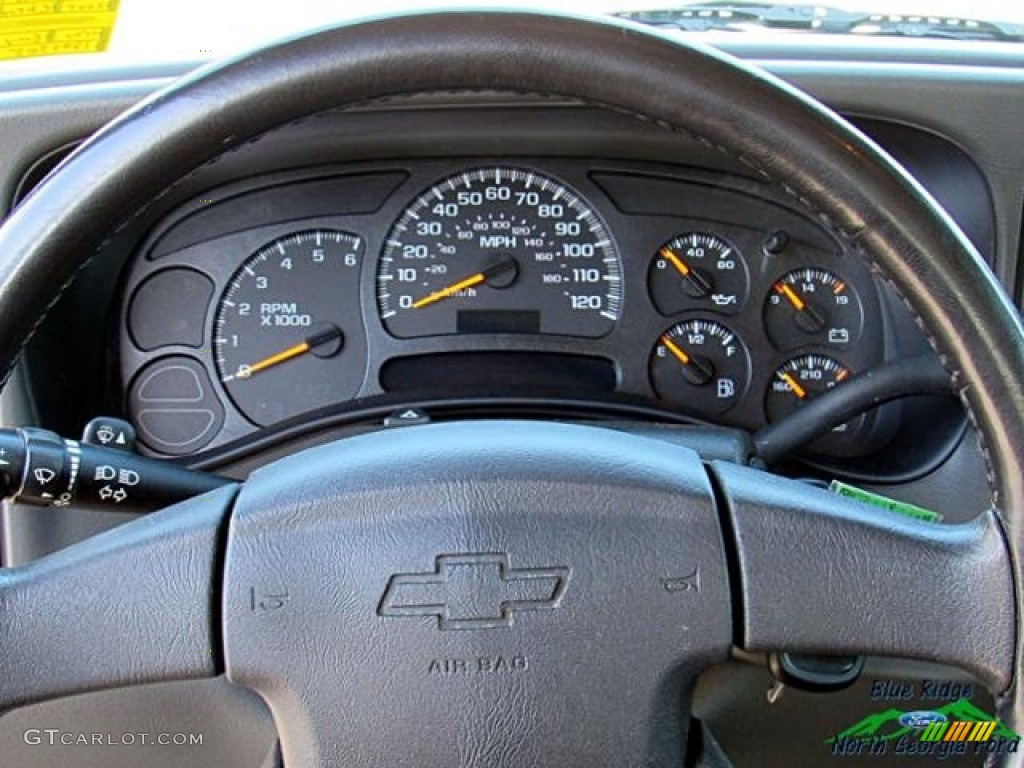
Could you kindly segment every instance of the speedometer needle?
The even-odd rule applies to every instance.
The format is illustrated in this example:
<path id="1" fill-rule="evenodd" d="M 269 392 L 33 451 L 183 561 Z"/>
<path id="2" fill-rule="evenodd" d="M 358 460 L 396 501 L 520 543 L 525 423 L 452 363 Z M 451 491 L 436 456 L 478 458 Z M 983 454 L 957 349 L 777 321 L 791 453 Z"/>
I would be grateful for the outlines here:
<path id="1" fill-rule="evenodd" d="M 301 342 L 264 358 L 257 362 L 249 365 L 240 365 L 235 375 L 225 378 L 224 383 L 236 379 L 247 379 L 257 373 L 305 354 L 322 345 L 341 338 L 342 332 L 336 327 L 333 326 L 319 333 L 310 336 Z"/>
<path id="2" fill-rule="evenodd" d="M 411 304 L 413 309 L 418 309 L 449 297 L 458 292 L 476 286 L 486 281 L 486 273 L 480 272 L 419 299 Z"/>
<path id="3" fill-rule="evenodd" d="M 452 296 L 460 291 L 479 285 L 493 279 L 511 272 L 511 278 L 514 280 L 519 267 L 514 259 L 508 259 L 471 276 L 429 294 L 415 301 L 410 305 L 415 310 L 429 305 Z"/>

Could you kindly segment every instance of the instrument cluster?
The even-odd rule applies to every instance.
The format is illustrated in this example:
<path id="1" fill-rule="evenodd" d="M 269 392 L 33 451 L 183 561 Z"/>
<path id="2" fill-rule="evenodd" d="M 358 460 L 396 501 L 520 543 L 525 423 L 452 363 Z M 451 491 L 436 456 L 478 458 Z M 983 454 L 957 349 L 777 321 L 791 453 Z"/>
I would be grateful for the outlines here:
<path id="1" fill-rule="evenodd" d="M 637 402 L 710 422 L 754 429 L 784 417 L 812 398 L 886 358 L 884 308 L 877 288 L 865 265 L 818 224 L 760 181 L 695 170 L 570 160 L 504 158 L 337 168 L 247 180 L 181 206 L 153 231 L 126 273 L 121 325 L 121 357 L 126 406 L 147 449 L 158 455 L 184 457 L 238 440 L 283 422 L 380 401 L 415 402 L 419 397 L 566 398 Z M 825 455 L 857 455 L 876 429 L 875 417 L 862 416 L 817 441 L 812 450 Z"/>

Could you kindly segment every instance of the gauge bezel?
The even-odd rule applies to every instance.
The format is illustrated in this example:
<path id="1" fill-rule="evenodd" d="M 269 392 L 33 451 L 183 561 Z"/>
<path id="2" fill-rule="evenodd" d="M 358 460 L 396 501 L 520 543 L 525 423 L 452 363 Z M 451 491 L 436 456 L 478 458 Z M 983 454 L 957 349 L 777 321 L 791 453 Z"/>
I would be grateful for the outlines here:
<path id="1" fill-rule="evenodd" d="M 766 418 L 770 423 L 785 417 L 773 412 L 770 403 L 777 394 L 775 387 L 778 378 L 783 371 L 803 361 L 822 361 L 822 367 L 836 365 L 845 372 L 842 379 L 834 382 L 830 388 L 827 384 L 823 392 L 833 387 L 838 387 L 849 378 L 856 375 L 857 371 L 847 363 L 842 355 L 836 354 L 834 350 L 808 352 L 790 357 L 775 369 L 763 395 L 763 399 Z M 807 446 L 809 453 L 841 455 L 850 453 L 850 449 L 871 426 L 875 417 L 869 411 L 844 422 L 845 429 L 837 432 L 838 427 L 820 437 Z"/>
<path id="2" fill-rule="evenodd" d="M 214 305 L 210 342 L 217 379 L 236 409 L 255 425 L 268 426 L 354 396 L 362 382 L 362 373 L 353 373 L 366 362 L 361 313 L 358 304 L 359 282 L 365 257 L 365 241 L 356 234 L 336 229 L 312 228 L 292 232 L 268 242 L 238 264 Z M 315 310 L 315 314 L 282 315 L 280 309 L 258 310 L 253 305 L 244 316 L 240 307 L 251 302 L 235 302 L 241 292 L 249 290 L 250 281 L 267 280 L 267 272 L 279 258 L 276 270 L 289 281 L 307 285 L 318 296 L 306 291 L 306 310 Z M 228 366 L 227 355 L 246 361 L 268 356 L 281 359 L 282 350 L 294 349 L 297 342 L 324 331 L 328 324 L 339 331 L 338 343 L 320 353 L 316 348 L 254 374 L 248 363 Z M 233 324 L 246 323 L 248 334 L 274 338 L 269 344 L 244 340 L 245 353 L 229 350 L 229 338 L 238 339 Z M 280 307 L 292 298 L 273 295 L 262 306 Z M 300 317 L 309 320 L 309 325 L 277 322 Z M 276 383 L 288 379 L 292 386 Z"/>
<path id="3" fill-rule="evenodd" d="M 720 318 L 699 312 L 693 312 L 679 318 L 677 322 L 665 329 L 659 336 L 651 352 L 649 365 L 652 386 L 658 398 L 683 412 L 694 413 L 699 416 L 710 414 L 715 417 L 723 417 L 746 397 L 750 390 L 751 372 L 750 352 L 742 336 Z M 659 354 L 666 336 L 675 342 L 676 334 L 683 332 L 688 325 L 706 325 L 710 333 L 717 338 L 721 331 L 731 337 L 732 342 L 727 341 L 720 345 L 735 344 L 736 355 L 729 365 L 730 376 L 721 376 L 723 369 L 719 368 L 715 373 L 713 385 L 710 380 L 705 386 L 720 386 L 717 382 L 726 379 L 731 380 L 734 388 L 727 404 L 717 403 L 717 408 L 709 405 L 722 397 L 716 392 L 716 397 L 712 399 L 709 390 L 686 383 L 670 393 L 664 382 L 659 386 L 660 375 L 656 367 L 663 360 L 668 360 Z M 694 348 L 689 346 L 683 346 L 684 353 L 692 353 Z M 694 402 L 709 403 L 702 408 L 695 407 Z"/>
<path id="4" fill-rule="evenodd" d="M 812 346 L 841 354 L 844 350 L 856 347 L 864 330 L 865 316 L 862 302 L 856 286 L 834 270 L 816 265 L 806 265 L 793 268 L 772 283 L 772 289 L 765 298 L 763 309 L 765 335 L 778 351 L 785 352 Z M 780 295 L 776 287 L 781 285 L 791 288 L 802 272 L 809 281 L 811 276 L 820 280 L 820 285 L 841 287 L 848 301 L 843 311 L 851 321 L 839 329 L 834 321 L 823 329 L 827 334 L 823 337 L 817 334 L 788 329 L 783 318 L 793 318 L 796 310 L 788 305 L 793 301 L 805 302 L 815 307 L 820 304 L 815 297 L 799 292 L 795 298 L 788 301 Z M 836 330 L 844 332 L 846 340 L 836 340 L 831 337 Z M 829 317 L 827 313 L 822 319 L 828 321 Z M 795 340 L 786 340 L 786 335 Z M 831 295 L 837 295 L 834 289 Z"/>
<path id="5" fill-rule="evenodd" d="M 616 373 L 616 393 L 604 406 L 630 402 L 665 409 L 652 388 L 648 356 L 660 333 L 683 316 L 666 318 L 654 307 L 647 293 L 647 268 L 651 253 L 680 232 L 713 230 L 752 258 L 750 295 L 745 312 L 724 319 L 750 346 L 752 374 L 749 392 L 762 392 L 768 375 L 788 356 L 756 340 L 761 327 L 761 303 L 772 280 L 809 260 L 855 279 L 868 317 L 884 317 L 875 280 L 822 229 L 770 189 L 727 174 L 664 165 L 608 160 L 599 161 L 523 156 L 500 158 L 500 165 L 538 168 L 585 196 L 615 235 L 623 262 L 623 310 L 613 331 L 599 339 L 520 334 L 466 335 L 398 339 L 385 332 L 378 315 L 373 275 L 389 227 L 413 197 L 436 181 L 464 169 L 497 164 L 494 158 L 425 159 L 363 162 L 271 174 L 203 192 L 156 227 L 124 278 L 125 308 L 139 285 L 161 269 L 188 267 L 211 278 L 217 297 L 242 261 L 269 241 L 302 229 L 326 228 L 352 232 L 365 238 L 366 249 L 359 286 L 366 358 L 361 385 L 353 400 L 330 407 L 341 414 L 366 403 L 389 402 L 379 378 L 383 366 L 396 357 L 482 351 L 582 355 L 611 361 Z M 167 354 L 185 354 L 215 372 L 212 350 L 176 344 L 147 352 L 132 343 L 126 308 L 121 315 L 122 376 L 127 383 L 151 360 Z M 227 229 L 210 200 L 239 200 L 234 220 L 241 206 L 266 211 L 269 200 L 287 201 L 287 211 L 333 208 L 335 212 L 298 219 L 288 213 L 255 227 Z M 216 452 L 221 446 L 259 439 L 260 432 L 234 406 L 219 380 L 212 385 L 227 409 L 221 431 L 202 453 Z M 882 323 L 866 328 L 851 362 L 859 371 L 881 362 L 888 344 Z M 765 423 L 761 397 L 748 397 L 715 422 L 754 430 Z M 788 247 L 778 255 L 761 253 L 765 234 L 784 228 L 791 238 Z M 213 312 L 202 318 L 204 339 L 212 338 Z"/>
<path id="6" fill-rule="evenodd" d="M 663 316 L 672 317 L 688 312 L 709 312 L 730 317 L 744 311 L 749 300 L 751 278 L 747 259 L 742 250 L 719 233 L 693 230 L 681 233 L 662 244 L 652 256 L 648 268 L 648 288 L 653 304 Z M 714 290 L 715 272 L 705 263 L 699 260 L 687 265 L 686 253 L 678 253 L 686 244 L 687 239 L 694 248 L 701 243 L 721 249 L 723 257 L 732 253 L 735 266 L 734 276 L 740 284 L 727 294 Z M 680 297 L 676 290 L 686 293 L 679 286 L 681 276 L 674 271 L 671 257 L 663 255 L 665 249 L 670 249 L 677 258 L 682 258 L 682 267 L 687 270 L 695 269 L 705 273 L 711 284 L 708 295 L 701 298 L 690 296 Z M 666 268 L 659 267 L 659 262 L 665 262 Z M 728 301 L 730 293 L 735 301 Z"/>
<path id="7" fill-rule="evenodd" d="M 388 231 L 375 273 L 376 301 L 380 320 L 386 332 L 399 339 L 457 335 L 515 334 L 601 338 L 613 331 L 620 315 L 623 296 L 622 261 L 615 237 L 592 202 L 565 180 L 530 167 L 489 164 L 460 171 L 434 181 L 403 208 Z"/>

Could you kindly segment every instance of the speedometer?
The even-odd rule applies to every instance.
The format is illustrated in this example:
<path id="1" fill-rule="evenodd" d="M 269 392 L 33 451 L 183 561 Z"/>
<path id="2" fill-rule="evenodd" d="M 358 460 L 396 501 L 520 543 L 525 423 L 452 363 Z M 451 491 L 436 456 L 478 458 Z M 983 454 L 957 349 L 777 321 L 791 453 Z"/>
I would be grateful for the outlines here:
<path id="1" fill-rule="evenodd" d="M 622 294 L 620 261 L 616 245 L 601 218 L 581 196 L 553 178 L 528 170 L 493 167 L 460 173 L 433 185 L 404 210 L 388 235 L 377 273 L 377 297 L 381 320 L 389 333 L 402 338 L 463 333 L 534 333 L 598 338 L 610 332 L 619 316 Z"/>

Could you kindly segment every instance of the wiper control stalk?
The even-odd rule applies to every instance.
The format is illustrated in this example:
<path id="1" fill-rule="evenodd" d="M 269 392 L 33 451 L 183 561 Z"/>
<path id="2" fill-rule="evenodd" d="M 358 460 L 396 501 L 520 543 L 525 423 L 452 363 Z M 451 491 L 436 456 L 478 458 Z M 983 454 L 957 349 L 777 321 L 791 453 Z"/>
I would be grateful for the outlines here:
<path id="1" fill-rule="evenodd" d="M 33 505 L 63 507 L 74 504 L 125 512 L 148 512 L 231 483 L 228 479 L 145 457 L 133 452 L 67 439 L 47 430 L 32 428 L 0 429 L 0 496 Z"/>

